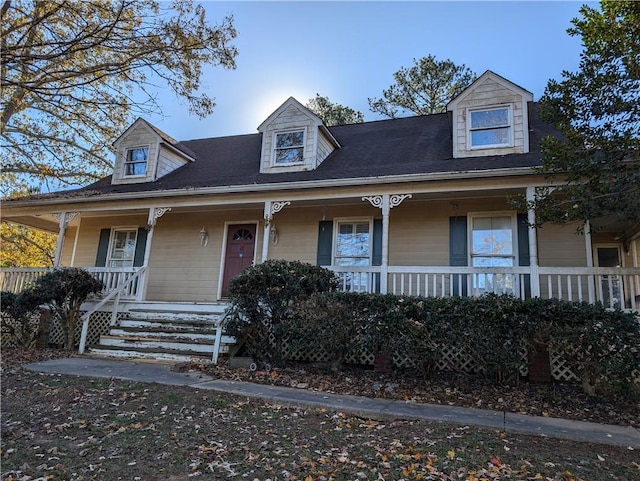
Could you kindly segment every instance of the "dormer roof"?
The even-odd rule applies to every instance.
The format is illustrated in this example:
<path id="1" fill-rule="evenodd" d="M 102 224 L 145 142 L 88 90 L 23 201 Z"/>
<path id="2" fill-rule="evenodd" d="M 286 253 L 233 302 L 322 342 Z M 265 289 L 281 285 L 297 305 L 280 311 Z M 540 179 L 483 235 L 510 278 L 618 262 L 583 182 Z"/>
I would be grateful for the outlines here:
<path id="1" fill-rule="evenodd" d="M 487 70 L 448 103 L 446 107 L 446 111 L 451 111 L 457 105 L 475 92 L 479 86 L 492 81 L 498 84 L 504 88 L 512 91 L 522 97 L 526 101 L 533 101 L 533 94 L 527 90 L 494 72 L 490 70 Z M 491 99 L 487 96 L 487 100 Z"/>

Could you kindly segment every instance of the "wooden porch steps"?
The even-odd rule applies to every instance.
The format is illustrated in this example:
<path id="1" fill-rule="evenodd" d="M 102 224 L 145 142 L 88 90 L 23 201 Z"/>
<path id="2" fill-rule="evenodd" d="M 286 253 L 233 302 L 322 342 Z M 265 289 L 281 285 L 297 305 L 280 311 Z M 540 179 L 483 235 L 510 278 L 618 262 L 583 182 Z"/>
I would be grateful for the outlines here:
<path id="1" fill-rule="evenodd" d="M 90 354 L 94 356 L 179 362 L 212 361 L 216 336 L 216 327 L 225 312 L 220 309 L 208 312 L 201 309 L 194 311 L 183 309 L 164 309 L 137 307 L 129 309 L 127 317 L 119 321 L 117 325 L 112 327 L 107 335 L 100 336 L 99 344 L 90 347 Z M 222 335 L 219 354 L 228 353 L 230 345 L 235 344 L 235 339 L 230 336 Z"/>

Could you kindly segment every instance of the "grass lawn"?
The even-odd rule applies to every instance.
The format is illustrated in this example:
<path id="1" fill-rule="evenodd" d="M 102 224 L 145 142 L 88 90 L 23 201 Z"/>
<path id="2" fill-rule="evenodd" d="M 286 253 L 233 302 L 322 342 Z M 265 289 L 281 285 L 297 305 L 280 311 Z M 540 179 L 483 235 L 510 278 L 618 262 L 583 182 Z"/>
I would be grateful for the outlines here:
<path id="1" fill-rule="evenodd" d="M 424 421 L 381 422 L 316 408 L 291 408 L 236 396 L 182 387 L 34 373 L 15 365 L 2 368 L 2 423 L 1 480 L 185 480 L 189 479 L 286 480 L 501 480 L 640 480 L 640 454 L 632 449 L 513 434 L 470 426 Z"/>

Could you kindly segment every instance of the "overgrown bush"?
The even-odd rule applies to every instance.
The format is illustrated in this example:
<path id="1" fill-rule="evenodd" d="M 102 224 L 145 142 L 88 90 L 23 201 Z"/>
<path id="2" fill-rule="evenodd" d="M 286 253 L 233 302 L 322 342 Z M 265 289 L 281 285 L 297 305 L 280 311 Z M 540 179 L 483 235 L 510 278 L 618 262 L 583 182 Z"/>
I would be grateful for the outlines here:
<path id="1" fill-rule="evenodd" d="M 580 378 L 585 393 L 592 395 L 609 391 L 624 395 L 637 394 L 640 387 L 636 384 L 640 371 L 640 322 L 634 314 L 617 310 L 607 310 L 601 304 L 575 303 L 558 303 L 553 305 L 558 312 L 557 321 L 551 336 L 551 346 L 572 354 L 566 358 L 573 372 Z"/>
<path id="2" fill-rule="evenodd" d="M 330 360 L 330 366 L 333 371 L 339 370 L 346 361 L 357 362 L 363 355 L 372 353 L 392 356 L 397 360 L 408 358 L 415 360 L 415 365 L 426 373 L 432 372 L 439 350 L 433 340 L 433 327 L 421 316 L 422 312 L 412 298 L 405 296 L 331 292 L 316 294 L 304 300 L 296 306 L 296 314 L 289 323 L 287 337 L 290 346 L 299 351 L 324 351 Z"/>
<path id="3" fill-rule="evenodd" d="M 11 343 L 20 348 L 29 349 L 34 347 L 37 338 L 40 333 L 40 310 L 41 298 L 33 291 L 28 289 L 18 294 L 12 292 L 4 291 L 0 293 L 2 330 L 3 340 L 10 339 Z"/>
<path id="4" fill-rule="evenodd" d="M 36 280 L 31 288 L 35 296 L 50 307 L 53 318 L 59 319 L 65 338 L 65 349 L 74 350 L 77 327 L 80 316 L 80 308 L 89 295 L 99 293 L 104 287 L 102 282 L 96 279 L 88 272 L 79 268 L 60 268 L 49 272 Z"/>
<path id="5" fill-rule="evenodd" d="M 246 269 L 232 279 L 229 288 L 230 307 L 227 313 L 227 332 L 237 337 L 239 342 L 243 344 L 248 354 L 258 362 L 265 362 L 275 366 L 283 363 L 284 359 L 282 348 L 288 322 L 295 314 L 295 305 L 315 293 L 335 291 L 338 284 L 336 276 L 330 270 L 297 261 L 269 260 Z"/>
<path id="6" fill-rule="evenodd" d="M 246 270 L 232 281 L 230 292 L 231 301 L 229 330 L 246 344 L 248 354 L 259 360 L 277 364 L 284 360 L 283 346 L 285 342 L 291 354 L 318 351 L 326 353 L 333 371 L 339 370 L 347 360 L 357 361 L 362 355 L 381 352 L 392 356 L 396 366 L 408 366 L 419 369 L 426 375 L 432 375 L 446 350 L 468 356 L 474 366 L 498 383 L 516 383 L 528 349 L 545 348 L 567 353 L 566 359 L 588 393 L 611 391 L 624 394 L 638 388 L 637 381 L 640 371 L 640 325 L 635 314 L 608 310 L 601 305 L 540 298 L 522 300 L 513 296 L 489 294 L 477 298 L 467 297 L 430 298 L 360 293 L 335 293 L 336 278 L 330 271 L 305 264 L 280 261 L 269 261 Z"/>
<path id="7" fill-rule="evenodd" d="M 356 356 L 360 353 L 367 351 L 368 339 L 366 320 L 369 306 L 365 305 L 367 301 L 364 296 L 352 293 L 321 292 L 302 299 L 295 306 L 295 314 L 287 324 L 287 337 L 293 357 L 299 351 L 303 352 L 312 350 L 324 352 L 329 359 L 330 369 L 335 372 L 340 370 L 349 355 Z"/>

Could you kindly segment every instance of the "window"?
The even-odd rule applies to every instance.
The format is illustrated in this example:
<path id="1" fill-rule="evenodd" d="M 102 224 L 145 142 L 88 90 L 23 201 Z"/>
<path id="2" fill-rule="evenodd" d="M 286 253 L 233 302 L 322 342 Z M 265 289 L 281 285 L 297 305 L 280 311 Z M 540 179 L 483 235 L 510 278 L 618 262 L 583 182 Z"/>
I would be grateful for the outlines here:
<path id="1" fill-rule="evenodd" d="M 301 131 L 296 131 L 281 133 L 276 133 L 275 138 L 275 164 L 288 164 L 302 162 L 303 160 L 304 148 L 304 131 L 300 130 Z"/>
<path id="2" fill-rule="evenodd" d="M 135 251 L 137 236 L 137 229 L 113 229 L 111 237 L 111 241 L 107 266 L 112 267 L 132 267 L 134 262 Z"/>
<path id="3" fill-rule="evenodd" d="M 370 226 L 368 221 L 362 222 L 338 222 L 336 246 L 335 264 L 339 266 L 366 266 L 370 265 L 370 236 Z"/>
<path id="4" fill-rule="evenodd" d="M 371 259 L 372 247 L 370 222 L 368 221 L 340 221 L 337 225 L 335 249 L 335 266 L 352 266 L 354 267 L 371 265 Z M 362 292 L 368 292 L 371 280 L 366 272 L 340 272 L 338 276 L 342 285 L 343 290 L 347 291 Z"/>
<path id="5" fill-rule="evenodd" d="M 487 147 L 494 147 L 507 146 L 511 145 L 511 133 L 510 110 L 507 106 L 499 108 L 471 111 L 469 113 L 469 124 L 470 144 L 472 148 Z"/>
<path id="6" fill-rule="evenodd" d="M 471 266 L 480 268 L 505 267 L 513 267 L 515 263 L 514 232 L 514 217 L 510 215 L 488 217 L 471 217 Z M 486 292 L 503 293 L 514 293 L 516 288 L 517 276 L 510 274 L 477 273 L 473 275 L 472 288 L 475 294 Z"/>
<path id="7" fill-rule="evenodd" d="M 141 176 L 146 175 L 149 146 L 145 147 L 138 147 L 127 150 L 125 162 L 125 176 Z"/>

